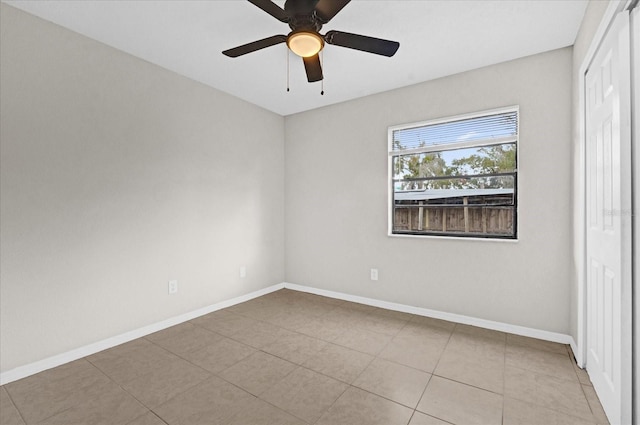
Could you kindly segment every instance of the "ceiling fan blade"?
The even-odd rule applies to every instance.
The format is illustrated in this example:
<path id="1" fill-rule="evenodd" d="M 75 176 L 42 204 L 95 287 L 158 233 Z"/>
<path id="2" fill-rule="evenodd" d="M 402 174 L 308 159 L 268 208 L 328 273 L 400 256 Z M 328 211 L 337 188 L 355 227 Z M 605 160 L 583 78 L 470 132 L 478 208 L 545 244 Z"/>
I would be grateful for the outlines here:
<path id="1" fill-rule="evenodd" d="M 316 14 L 324 24 L 328 22 L 343 8 L 352 0 L 320 0 L 317 4 L 315 8 Z"/>
<path id="2" fill-rule="evenodd" d="M 230 49 L 223 51 L 222 53 L 227 56 L 232 57 L 237 57 L 243 55 L 268 47 L 278 44 L 286 42 L 287 37 L 283 35 L 276 35 L 271 37 L 270 37 L 249 43 Z"/>
<path id="3" fill-rule="evenodd" d="M 397 42 L 371 37 L 355 34 L 337 31 L 329 31 L 325 36 L 325 41 L 330 44 L 339 46 L 363 51 L 389 57 L 393 56 L 399 48 L 399 43 Z"/>
<path id="4" fill-rule="evenodd" d="M 318 53 L 316 55 L 309 57 L 302 57 L 304 63 L 307 76 L 308 82 L 315 82 L 323 79 L 322 69 Z"/>
<path id="5" fill-rule="evenodd" d="M 248 0 L 248 1 L 261 9 L 277 19 L 283 22 L 288 22 L 290 18 L 286 12 L 276 4 L 269 0 Z"/>

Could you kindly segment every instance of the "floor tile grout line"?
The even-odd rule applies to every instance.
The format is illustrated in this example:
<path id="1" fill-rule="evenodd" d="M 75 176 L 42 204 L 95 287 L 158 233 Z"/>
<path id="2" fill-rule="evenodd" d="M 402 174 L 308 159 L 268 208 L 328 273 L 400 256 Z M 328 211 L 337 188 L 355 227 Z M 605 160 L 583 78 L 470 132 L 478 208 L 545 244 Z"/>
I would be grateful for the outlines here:
<path id="1" fill-rule="evenodd" d="M 151 409 L 150 409 L 144 414 L 139 416 L 128 422 L 124 425 L 129 425 L 138 419 L 139 419 L 149 413 L 154 414 L 152 415 L 163 423 L 161 424 L 169 425 L 166 421 L 153 410 Z"/>
<path id="2" fill-rule="evenodd" d="M 584 421 L 585 418 L 576 415 L 556 408 L 550 407 L 534 402 L 530 400 L 525 400 L 518 398 L 510 396 L 505 396 L 505 399 L 508 399 L 526 403 L 552 411 L 560 414 Z M 591 422 L 587 425 L 596 425 L 594 424 L 602 425 L 594 418 L 592 413 L 593 422 Z"/>
<path id="3" fill-rule="evenodd" d="M 357 390 L 365 392 L 376 397 L 378 397 L 390 402 L 391 402 L 400 406 L 406 408 L 415 412 L 416 408 L 417 407 L 411 407 L 404 404 L 398 401 L 389 398 L 366 389 L 353 385 L 349 385 L 349 388 L 353 388 Z"/>
<path id="4" fill-rule="evenodd" d="M 358 374 L 349 385 L 353 386 L 353 385 L 364 372 L 373 362 L 378 357 L 374 356 L 370 356 L 372 357 L 368 362 L 367 364 Z"/>
<path id="5" fill-rule="evenodd" d="M 182 355 L 178 353 L 172 351 L 158 344 L 153 341 L 148 341 L 160 348 L 188 363 L 202 370 L 207 373 L 217 376 L 219 372 L 210 371 L 186 358 Z M 227 369 L 234 366 L 241 361 L 249 357 L 255 353 L 255 351 L 261 351 L 239 341 L 234 341 L 240 344 L 245 345 L 250 348 L 255 350 L 254 352 L 240 359 L 234 363 L 223 370 Z M 210 344 L 196 350 L 192 350 L 193 352 L 218 344 L 216 343 Z M 222 338 L 231 339 L 221 334 L 219 334 Z M 149 375 L 146 374 L 142 376 Z"/>
<path id="6" fill-rule="evenodd" d="M 579 368 L 578 364 L 577 366 L 577 361 L 574 354 L 573 353 L 569 348 L 567 348 L 567 352 L 568 354 L 573 367 L 574 372 L 578 381 L 582 384 L 577 368 Z"/>
<path id="7" fill-rule="evenodd" d="M 414 412 L 414 415 L 416 411 L 417 412 L 423 415 L 424 415 L 435 418 L 447 424 L 455 425 L 457 425 L 440 417 L 436 416 L 434 416 L 434 414 L 421 411 L 416 408 Z"/>
<path id="8" fill-rule="evenodd" d="M 76 360 L 84 360 L 94 369 L 99 373 L 105 377 L 109 382 L 114 384 L 124 392 L 135 400 L 148 411 L 151 409 L 148 407 L 125 389 L 117 382 L 115 381 L 109 376 L 101 369 L 91 362 L 88 357 L 91 356 L 86 356 Z M 74 404 L 74 405 L 67 407 L 39 420 L 38 423 L 40 423 L 72 409 L 78 406 L 78 404 Z M 8 391 L 5 387 L 6 392 L 9 394 L 10 399 L 21 417 L 24 423 L 29 424 L 23 416 L 23 415 L 13 401 Z M 100 386 L 102 383 L 92 385 Z"/>
<path id="9" fill-rule="evenodd" d="M 342 391 L 340 395 L 331 403 L 331 405 L 326 408 L 322 413 L 313 423 L 314 424 L 321 420 L 324 415 L 329 411 L 330 411 L 333 406 L 351 387 L 351 385 L 347 384 L 346 388 Z M 320 372 L 315 372 L 318 373 Z M 341 382 L 343 381 L 338 381 Z"/>
<path id="10" fill-rule="evenodd" d="M 409 418 L 408 422 L 404 425 L 409 425 L 411 422 L 416 413 L 416 411 L 414 408 L 413 411 L 410 417 Z"/>
<path id="11" fill-rule="evenodd" d="M 429 384 L 434 375 L 432 375 L 429 380 L 426 387 L 425 388 L 422 393 L 414 411 L 414 413 L 417 412 L 433 417 L 447 423 L 452 423 L 444 419 L 433 415 L 434 414 L 424 412 L 420 410 L 418 410 L 418 407 L 423 398 Z"/>
<path id="12" fill-rule="evenodd" d="M 82 358 L 86 361 L 94 368 L 111 382 L 117 386 L 123 391 L 130 396 L 135 400 L 142 406 L 148 410 L 150 410 L 150 408 L 148 407 L 125 389 L 119 383 L 114 380 L 108 375 L 100 368 L 93 363 L 89 358 L 91 356 L 86 356 Z M 65 411 L 67 410 L 69 409 L 65 409 Z"/>
<path id="13" fill-rule="evenodd" d="M 188 359 L 187 359 L 181 354 L 173 351 L 150 340 L 147 340 L 150 342 L 160 348 L 188 363 L 193 366 L 198 368 L 204 372 L 210 374 L 214 374 L 214 372 L 208 370 L 194 363 Z M 140 376 L 146 376 L 154 372 L 150 372 Z M 207 346 L 206 346 L 202 348 L 209 347 Z M 198 350 L 194 350 L 192 351 L 196 351 Z"/>
<path id="14" fill-rule="evenodd" d="M 557 353 L 547 350 L 543 350 L 533 347 L 528 347 L 521 345 L 517 345 L 515 346 L 521 348 L 519 349 L 524 349 L 531 353 L 540 355 L 541 354 L 557 358 L 563 358 L 566 360 L 568 360 L 577 379 L 579 380 L 577 373 L 574 366 L 575 361 L 571 356 L 566 353 L 564 354 Z M 508 351 L 509 345 L 508 342 L 505 351 L 505 355 L 509 355 Z"/>
<path id="15" fill-rule="evenodd" d="M 395 335 L 393 336 L 378 333 L 379 335 L 389 337 L 388 341 L 378 353 L 374 354 L 367 352 L 348 346 L 336 342 L 337 337 L 330 340 L 325 339 L 312 336 L 295 330 L 290 330 L 276 325 L 272 325 L 280 328 L 300 335 L 318 340 L 324 342 L 328 344 L 332 344 L 338 346 L 364 354 L 375 357 L 377 357 L 386 347 L 394 339 Z M 269 354 L 275 355 L 275 354 L 264 351 L 264 347 L 257 349 Z M 238 342 L 243 344 L 248 345 L 248 344 L 235 340 Z M 322 352 L 322 349 L 318 350 Z M 287 359 L 282 358 L 286 361 Z M 228 337 L 231 339 L 233 337 Z M 277 340 L 273 342 L 277 342 Z"/>
<path id="16" fill-rule="evenodd" d="M 153 412 L 157 417 L 158 415 L 154 410 L 154 409 L 166 403 L 184 393 L 214 376 L 217 377 L 217 375 L 191 362 L 180 355 L 152 341 L 147 339 L 147 341 L 159 348 L 177 357 L 193 366 L 198 368 L 202 371 L 209 375 L 205 378 L 188 387 L 182 391 L 168 398 L 157 406 L 149 406 L 139 399 L 119 383 L 115 381 L 104 372 L 96 366 L 94 365 L 99 370 L 113 382 L 148 410 Z M 148 376 L 155 372 L 149 372 L 134 378 L 136 379 Z M 169 360 L 165 363 L 168 363 L 174 360 Z M 91 361 L 87 359 L 92 365 Z M 127 383 L 123 383 L 124 386 Z M 163 422 L 167 422 L 163 420 Z"/>
<path id="17" fill-rule="evenodd" d="M 3 386 L 6 393 L 9 398 L 10 401 L 14 407 L 16 411 L 25 425 L 27 422 L 22 413 L 18 407 L 15 403 L 9 391 L 6 387 L 6 386 L 7 385 Z"/>
<path id="18" fill-rule="evenodd" d="M 481 387 L 477 385 L 470 384 L 459 380 L 448 377 L 434 373 L 430 375 L 453 382 L 480 390 L 493 394 L 504 397 L 504 394 Z"/>
<path id="19" fill-rule="evenodd" d="M 445 379 L 485 391 L 495 394 L 500 396 L 502 401 L 501 424 L 504 422 L 504 401 L 505 397 L 504 395 L 505 375 L 504 370 L 506 367 L 506 334 L 503 343 L 503 393 L 501 394 L 497 393 L 493 391 L 463 382 L 462 382 L 449 378 L 436 374 L 436 370 L 455 332 L 459 325 L 460 324 L 455 324 L 455 325 L 451 332 L 449 339 L 445 345 L 433 371 L 432 376 L 436 376 L 440 378 Z M 420 400 L 424 397 L 424 392 L 423 394 Z"/>
<path id="20" fill-rule="evenodd" d="M 584 387 L 585 386 L 581 383 L 579 383 L 582 393 L 586 400 L 592 415 L 595 421 L 595 413 L 591 403 L 589 400 L 589 397 L 587 397 Z"/>
<path id="21" fill-rule="evenodd" d="M 533 401 L 529 399 L 525 400 L 520 398 L 518 398 L 511 396 L 504 396 L 507 398 L 518 401 L 527 403 L 539 407 L 559 413 L 564 415 L 583 420 L 585 420 L 585 418 L 576 415 L 559 409 L 547 406 Z M 592 413 L 592 419 L 595 421 L 591 424 L 596 424 L 595 418 Z M 588 400 L 587 403 L 588 405 Z"/>
<path id="22" fill-rule="evenodd" d="M 37 424 L 39 424 L 52 418 L 58 415 L 70 410 L 75 407 L 77 406 L 75 404 L 74 406 L 70 406 L 54 413 L 50 415 L 39 420 L 38 420 Z M 31 425 L 27 422 L 25 419 L 25 424 Z"/>
<path id="23" fill-rule="evenodd" d="M 179 393 L 171 397 L 157 406 L 152 408 L 145 406 L 150 411 L 155 415 L 159 417 L 166 424 L 167 422 L 154 410 L 160 407 L 188 391 L 199 385 L 212 378 L 216 378 L 223 381 L 228 384 L 249 395 L 254 398 L 262 401 L 272 405 L 267 400 L 263 399 L 258 395 L 256 395 L 245 389 L 235 383 L 230 381 L 219 375 L 209 371 L 212 375 L 190 387 L 186 390 Z M 291 413 L 286 411 L 282 409 L 277 406 L 273 405 L 273 407 L 277 408 L 282 411 L 292 416 L 297 417 Z M 289 375 L 287 374 L 283 379 Z"/>
<path id="24" fill-rule="evenodd" d="M 353 389 L 365 392 L 374 396 L 381 398 L 398 405 L 409 409 L 415 411 L 415 409 L 407 406 L 383 396 L 372 392 L 362 388 L 356 386 L 352 384 L 347 384 L 347 388 L 345 389 L 323 413 L 314 423 L 314 424 L 318 422 L 335 404 L 348 390 Z M 339 381 L 342 382 L 344 381 Z"/>
<path id="25" fill-rule="evenodd" d="M 435 374 L 435 373 L 444 353 L 448 345 L 450 344 L 451 340 L 456 328 L 457 328 L 458 324 L 456 324 L 452 329 L 450 332 L 448 339 L 447 337 L 447 341 L 444 345 L 441 352 L 440 353 L 432 371 L 432 375 Z"/>
<path id="26" fill-rule="evenodd" d="M 307 424 L 311 424 L 311 425 L 316 422 L 319 418 L 315 420 L 312 424 L 306 420 L 305 419 L 298 416 L 292 412 L 290 412 L 278 406 L 267 400 L 260 397 L 256 397 L 256 400 L 257 399 L 268 404 L 277 409 L 289 415 L 301 420 L 303 422 Z"/>
<path id="27" fill-rule="evenodd" d="M 372 355 L 368 353 L 342 345 L 338 343 L 334 342 L 337 337 L 330 340 L 313 336 L 305 333 L 298 330 L 286 328 L 266 321 L 262 321 L 258 319 L 254 319 L 252 320 L 260 321 L 283 330 L 319 340 L 348 348 L 367 354 Z M 233 338 L 233 335 L 243 330 L 241 329 L 231 335 L 227 336 L 220 334 L 218 334 L 222 336 L 233 340 L 237 342 L 251 347 L 257 349 L 261 350 L 266 347 L 258 348 L 250 345 L 242 341 Z M 194 324 L 210 331 L 211 332 L 216 332 L 200 325 Z"/>
<path id="28" fill-rule="evenodd" d="M 332 404 L 344 394 L 349 388 L 350 384 L 344 382 L 337 379 L 313 370 L 307 368 L 301 365 L 296 365 L 298 367 L 291 371 L 287 376 L 288 376 L 294 372 L 298 369 L 305 369 L 336 381 L 336 382 L 347 385 L 346 387 L 334 401 Z M 263 398 L 262 399 L 262 395 L 266 393 L 271 389 L 282 382 L 286 377 L 285 376 L 266 390 L 259 396 L 257 398 L 276 407 L 281 410 L 302 420 L 303 422 L 308 423 L 305 419 L 298 416 L 291 412 L 289 412 L 282 408 L 278 406 Z M 313 423 L 317 422 L 322 415 L 313 422 Z M 330 407 L 324 410 L 328 411 Z"/>
<path id="29" fill-rule="evenodd" d="M 402 403 L 398 401 L 385 396 L 374 392 L 365 388 L 363 388 L 353 384 L 349 384 L 349 387 L 351 387 L 368 393 L 377 397 L 379 397 L 409 409 L 413 411 L 415 411 L 421 399 L 423 393 L 422 393 L 420 398 L 418 398 L 418 402 L 416 403 L 416 407 L 412 407 Z M 425 387 L 426 391 L 426 387 L 430 381 L 431 377 L 430 378 Z"/>
<path id="30" fill-rule="evenodd" d="M 593 411 L 585 393 L 576 371 L 574 370 L 576 377 L 575 381 L 556 376 L 557 375 L 550 375 L 543 372 L 535 371 L 517 366 L 508 365 L 510 367 L 528 372 L 547 376 L 562 380 L 566 382 L 571 382 L 576 383 L 580 386 L 581 390 L 586 402 L 589 407 L 593 420 L 595 421 L 595 417 Z M 566 411 L 561 410 L 540 404 L 533 401 L 529 399 L 525 400 L 518 398 L 505 394 L 504 397 L 505 398 L 521 401 L 532 404 L 536 406 L 551 410 L 555 412 L 583 420 L 585 419 L 575 415 Z M 504 383 L 505 387 L 506 387 L 506 369 L 507 365 L 505 360 L 505 379 Z M 527 348 L 534 349 L 533 347 L 525 347 Z M 504 406 L 503 408 L 503 417 L 504 415 Z M 549 350 L 545 352 L 550 353 Z M 506 394 L 506 388 L 505 389 Z"/>
<path id="31" fill-rule="evenodd" d="M 552 378 L 561 380 L 565 382 L 570 382 L 582 385 L 577 376 L 575 380 L 556 375 L 549 373 L 543 371 L 530 369 L 517 365 L 507 365 L 505 361 L 505 373 L 507 367 L 517 369 L 528 372 L 546 376 Z"/>
<path id="32" fill-rule="evenodd" d="M 310 367 L 305 365 L 306 361 L 304 363 L 300 364 L 291 361 L 277 355 L 259 350 L 265 354 L 273 356 L 293 364 L 296 366 L 301 367 L 308 370 L 319 374 L 350 386 L 353 385 L 349 382 L 343 381 L 333 376 L 328 375 L 320 371 L 315 370 Z M 375 360 L 375 356 L 367 365 L 367 368 L 371 362 Z M 314 355 L 318 354 L 323 350 L 321 349 Z M 346 348 L 347 347 L 338 346 L 342 348 Z M 313 356 L 309 356 L 308 360 Z M 366 354 L 365 352 L 361 354 Z M 355 383 L 355 378 L 354 381 Z"/>
<path id="33" fill-rule="evenodd" d="M 449 337 L 448 335 L 447 341 L 444 346 L 433 369 L 430 373 L 429 379 L 419 398 L 414 411 L 414 415 L 417 410 L 418 412 L 418 407 L 420 403 L 424 397 L 429 386 L 430 385 L 438 365 L 443 354 L 450 341 L 454 331 L 457 325 L 454 325 L 449 332 Z"/>
<path id="34" fill-rule="evenodd" d="M 551 354 L 558 356 L 569 357 L 570 361 L 574 361 L 571 354 L 565 353 L 559 353 L 555 351 L 536 347 L 532 346 L 528 346 L 524 344 L 514 343 L 510 343 L 507 338 L 506 347 L 514 347 L 526 349 L 526 350 L 540 353 Z M 565 344 L 555 343 L 563 346 L 570 347 Z"/>

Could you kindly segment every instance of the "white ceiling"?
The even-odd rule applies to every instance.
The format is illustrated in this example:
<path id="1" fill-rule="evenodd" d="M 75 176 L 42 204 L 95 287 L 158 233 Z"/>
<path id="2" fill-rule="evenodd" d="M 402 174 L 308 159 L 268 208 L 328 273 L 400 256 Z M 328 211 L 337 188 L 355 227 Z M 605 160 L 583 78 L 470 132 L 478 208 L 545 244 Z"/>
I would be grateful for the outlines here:
<path id="1" fill-rule="evenodd" d="M 241 0 L 192 1 L 188 0 L 89 1 L 67 0 L 45 1 L 1 0 L 6 3 L 170 70 L 231 94 L 282 115 L 287 115 L 324 106 L 566 46 L 573 45 L 588 0 L 485 0 L 463 1 L 439 0 L 353 0 L 329 23 L 322 28 L 322 33 L 334 29 L 398 41 L 401 46 L 394 57 L 390 58 L 330 45 L 325 46 L 323 62 L 325 96 L 320 95 L 321 83 L 307 83 L 301 59 L 290 54 L 290 92 L 286 93 L 287 51 L 284 43 L 234 59 L 221 55 L 223 50 L 276 34 L 288 34 L 289 28 L 247 1 Z M 275 1 L 282 7 L 285 1 Z"/>

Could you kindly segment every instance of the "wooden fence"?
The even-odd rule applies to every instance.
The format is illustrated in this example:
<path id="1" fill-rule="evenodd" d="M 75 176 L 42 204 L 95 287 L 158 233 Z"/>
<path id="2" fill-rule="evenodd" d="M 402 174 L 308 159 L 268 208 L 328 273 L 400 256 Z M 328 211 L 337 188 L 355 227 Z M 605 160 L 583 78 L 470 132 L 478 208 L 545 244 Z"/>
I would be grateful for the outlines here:
<path id="1" fill-rule="evenodd" d="M 515 208 L 511 206 L 492 205 L 488 206 L 474 206 L 474 204 L 500 203 L 504 205 L 504 198 L 482 199 L 463 197 L 462 204 L 458 203 L 444 206 L 437 200 L 414 202 L 396 202 L 396 208 L 394 208 L 394 231 L 409 232 L 465 233 L 507 235 L 513 234 L 514 228 L 514 216 Z M 439 206 L 429 206 L 435 203 L 440 204 Z"/>

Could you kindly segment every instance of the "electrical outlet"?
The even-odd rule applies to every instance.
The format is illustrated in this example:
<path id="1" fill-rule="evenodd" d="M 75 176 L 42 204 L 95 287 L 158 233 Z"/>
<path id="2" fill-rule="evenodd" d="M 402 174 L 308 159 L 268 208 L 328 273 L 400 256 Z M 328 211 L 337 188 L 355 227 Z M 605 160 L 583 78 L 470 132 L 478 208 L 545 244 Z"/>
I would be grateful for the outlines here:
<path id="1" fill-rule="evenodd" d="M 372 268 L 370 271 L 370 277 L 372 281 L 377 281 L 378 279 L 378 269 L 376 269 Z"/>
<path id="2" fill-rule="evenodd" d="M 240 278 L 246 278 L 247 271 L 246 270 L 246 266 L 241 266 L 239 270 L 239 274 Z"/>
<path id="3" fill-rule="evenodd" d="M 171 294 L 176 294 L 178 291 L 178 281 L 176 280 L 170 280 L 168 283 L 168 292 L 171 296 Z"/>

